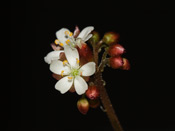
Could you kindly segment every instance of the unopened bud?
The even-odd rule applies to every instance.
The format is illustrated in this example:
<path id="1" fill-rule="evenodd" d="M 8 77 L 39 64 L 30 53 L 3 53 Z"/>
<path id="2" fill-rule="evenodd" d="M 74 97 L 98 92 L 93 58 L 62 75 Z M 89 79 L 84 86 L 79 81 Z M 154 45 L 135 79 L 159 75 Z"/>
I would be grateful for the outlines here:
<path id="1" fill-rule="evenodd" d="M 123 54 L 125 50 L 124 47 L 119 44 L 113 44 L 115 45 L 111 45 L 109 48 L 108 52 L 110 56 L 115 56 L 122 55 Z"/>
<path id="2" fill-rule="evenodd" d="M 95 99 L 93 100 L 89 100 L 90 107 L 93 108 L 97 108 L 100 104 L 100 100 L 99 99 Z"/>
<path id="3" fill-rule="evenodd" d="M 118 33 L 112 32 L 109 32 L 105 33 L 105 34 L 103 38 L 103 42 L 104 42 L 109 45 L 115 43 L 117 43 L 119 40 L 120 35 Z"/>
<path id="4" fill-rule="evenodd" d="M 120 68 L 123 70 L 129 70 L 130 69 L 130 65 L 129 61 L 125 58 L 123 58 L 123 66 Z"/>
<path id="5" fill-rule="evenodd" d="M 90 34 L 92 34 L 92 37 L 90 39 L 90 43 L 93 44 L 97 44 L 95 43 L 99 42 L 100 38 L 100 36 L 98 32 L 94 31 Z"/>
<path id="6" fill-rule="evenodd" d="M 109 63 L 110 65 L 113 69 L 117 69 L 123 66 L 123 61 L 122 57 L 118 56 L 119 57 L 112 57 L 109 59 Z"/>
<path id="7" fill-rule="evenodd" d="M 99 90 L 96 86 L 92 85 L 94 86 L 89 86 L 87 91 L 86 92 L 86 96 L 90 99 L 92 100 L 98 98 L 100 94 Z"/>
<path id="8" fill-rule="evenodd" d="M 80 112 L 85 115 L 88 111 L 89 109 L 89 103 L 87 99 L 86 98 L 82 98 L 80 99 L 79 99 L 77 103 L 77 107 Z"/>

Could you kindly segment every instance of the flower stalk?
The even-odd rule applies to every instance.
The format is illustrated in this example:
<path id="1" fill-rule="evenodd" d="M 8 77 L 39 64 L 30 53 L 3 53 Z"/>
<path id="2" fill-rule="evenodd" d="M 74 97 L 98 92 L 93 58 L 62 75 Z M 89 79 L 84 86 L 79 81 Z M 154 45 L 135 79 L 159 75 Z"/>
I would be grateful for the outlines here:
<path id="1" fill-rule="evenodd" d="M 106 58 L 108 53 L 108 49 L 110 48 L 106 47 L 101 60 L 100 65 L 98 61 L 99 59 L 98 52 L 102 46 L 103 42 L 102 40 L 100 41 L 99 41 L 97 45 L 91 45 L 93 46 L 94 60 L 95 64 L 96 62 L 97 70 L 94 76 L 93 81 L 96 86 L 97 84 L 100 91 L 100 99 L 102 103 L 109 120 L 114 130 L 115 131 L 123 131 L 122 127 L 120 123 L 113 107 L 107 92 L 105 88 L 105 82 L 102 77 L 102 73 L 104 69 L 104 68 L 108 62 L 109 60 L 109 58 Z"/>

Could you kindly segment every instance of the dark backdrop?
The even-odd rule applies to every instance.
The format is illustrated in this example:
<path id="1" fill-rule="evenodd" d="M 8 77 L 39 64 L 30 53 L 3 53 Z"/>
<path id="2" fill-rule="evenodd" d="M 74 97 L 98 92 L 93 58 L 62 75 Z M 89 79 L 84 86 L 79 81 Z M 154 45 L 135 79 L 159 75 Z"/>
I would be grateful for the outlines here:
<path id="1" fill-rule="evenodd" d="M 79 97 L 75 92 L 74 94 L 68 93 L 62 95 L 54 89 L 56 80 L 51 77 L 48 64 L 45 63 L 43 58 L 51 51 L 50 43 L 56 39 L 55 32 L 61 28 L 65 27 L 73 31 L 76 24 L 82 29 L 87 26 L 92 25 L 96 30 L 100 32 L 101 36 L 108 31 L 115 31 L 121 34 L 120 44 L 126 48 L 126 54 L 123 55 L 130 60 L 132 70 L 128 71 L 114 70 L 106 67 L 103 76 L 107 83 L 106 87 L 114 107 L 124 130 L 129 131 L 171 130 L 175 129 L 174 125 L 173 96 L 171 81 L 173 77 L 169 77 L 173 67 L 172 64 L 173 59 L 168 59 L 174 52 L 170 52 L 171 36 L 170 34 L 172 26 L 172 11 L 163 6 L 142 3 L 138 7 L 135 3 L 134 6 L 116 3 L 108 1 L 99 3 L 89 2 L 83 1 L 79 2 L 73 1 L 70 3 L 66 0 L 63 4 L 58 1 L 46 1 L 34 2 L 30 1 L 16 2 L 11 3 L 11 67 L 11 87 L 8 91 L 10 98 L 8 121 L 7 129 L 10 131 L 16 129 L 20 131 L 40 131 L 45 130 L 52 131 L 89 130 L 94 131 L 103 130 L 108 131 L 112 130 L 111 126 L 107 118 L 106 114 L 102 112 L 99 108 L 95 109 L 90 109 L 87 115 L 80 114 L 76 107 L 76 103 Z"/>

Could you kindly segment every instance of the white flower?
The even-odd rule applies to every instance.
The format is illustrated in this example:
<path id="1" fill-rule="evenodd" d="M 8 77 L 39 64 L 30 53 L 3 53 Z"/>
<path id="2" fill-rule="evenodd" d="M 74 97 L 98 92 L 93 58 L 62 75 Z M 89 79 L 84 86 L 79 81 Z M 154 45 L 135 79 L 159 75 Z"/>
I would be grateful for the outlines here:
<path id="1" fill-rule="evenodd" d="M 76 93 L 80 95 L 84 93 L 88 88 L 88 86 L 86 82 L 81 76 L 90 76 L 94 74 L 95 72 L 95 64 L 94 62 L 90 62 L 86 64 L 81 67 L 79 65 L 79 56 L 78 52 L 76 48 L 71 48 L 70 46 L 66 46 L 64 47 L 65 53 L 65 57 L 66 55 L 67 60 L 63 61 L 57 60 L 53 61 L 50 65 L 50 69 L 53 73 L 64 76 L 64 77 L 57 82 L 55 86 L 55 88 L 61 92 L 63 94 L 66 92 L 74 85 Z"/>
<path id="2" fill-rule="evenodd" d="M 67 28 L 63 28 L 56 32 L 57 41 L 56 39 L 55 43 L 58 44 L 63 47 L 66 45 L 68 45 L 72 47 L 76 47 L 74 46 L 76 45 L 80 47 L 82 42 L 86 42 L 88 40 L 92 37 L 92 34 L 90 34 L 93 29 L 94 31 L 94 27 L 93 26 L 89 26 L 85 28 L 84 28 L 80 33 L 76 39 L 74 38 L 73 33 L 68 30 Z"/>

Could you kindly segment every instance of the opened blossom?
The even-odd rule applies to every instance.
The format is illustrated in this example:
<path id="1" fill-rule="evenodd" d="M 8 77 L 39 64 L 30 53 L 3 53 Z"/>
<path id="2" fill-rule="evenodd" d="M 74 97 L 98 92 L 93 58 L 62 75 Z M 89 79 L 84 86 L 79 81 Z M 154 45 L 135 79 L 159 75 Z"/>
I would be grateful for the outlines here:
<path id="1" fill-rule="evenodd" d="M 90 76 L 94 74 L 95 72 L 95 64 L 94 62 L 90 62 L 80 67 L 79 62 L 80 64 L 79 56 L 78 52 L 76 48 L 73 48 L 69 46 L 65 46 L 64 49 L 65 54 L 66 58 L 66 60 L 62 61 L 58 60 L 54 60 L 50 65 L 50 70 L 54 73 L 62 76 L 64 78 L 62 78 L 56 83 L 55 88 L 61 92 L 63 94 L 67 92 L 73 86 L 74 86 L 76 93 L 80 95 L 84 94 L 85 92 L 88 88 L 88 86 L 86 82 L 82 77 L 85 76 Z"/>
<path id="2" fill-rule="evenodd" d="M 77 34 L 73 34 L 73 33 L 68 30 L 70 29 L 64 28 L 63 28 L 57 31 L 56 34 L 57 40 L 56 38 L 55 43 L 63 47 L 66 45 L 73 47 L 77 46 L 81 47 L 81 44 L 85 42 L 91 38 L 92 36 L 92 34 L 90 34 L 94 29 L 94 27 L 93 26 L 89 26 L 85 28 L 78 34 L 77 33 L 78 31 L 73 32 Z M 78 30 L 77 28 L 76 30 Z M 76 35 L 76 39 L 75 37 Z"/>
<path id="3" fill-rule="evenodd" d="M 91 35 L 92 30 L 94 30 L 94 27 L 93 26 L 89 26 L 85 28 L 79 33 L 79 29 L 77 26 L 74 32 L 74 35 L 73 33 L 68 30 L 70 29 L 64 28 L 63 28 L 57 31 L 56 34 L 57 39 L 55 40 L 55 44 L 60 46 L 57 47 L 52 45 L 52 48 L 55 50 L 48 53 L 46 57 L 44 57 L 45 62 L 49 64 L 51 64 L 52 61 L 60 59 L 60 54 L 65 51 L 63 50 L 59 50 L 61 49 L 60 47 L 71 46 L 69 47 L 75 48 L 77 45 L 80 49 L 82 45 L 83 44 L 92 37 L 92 33 Z"/>

